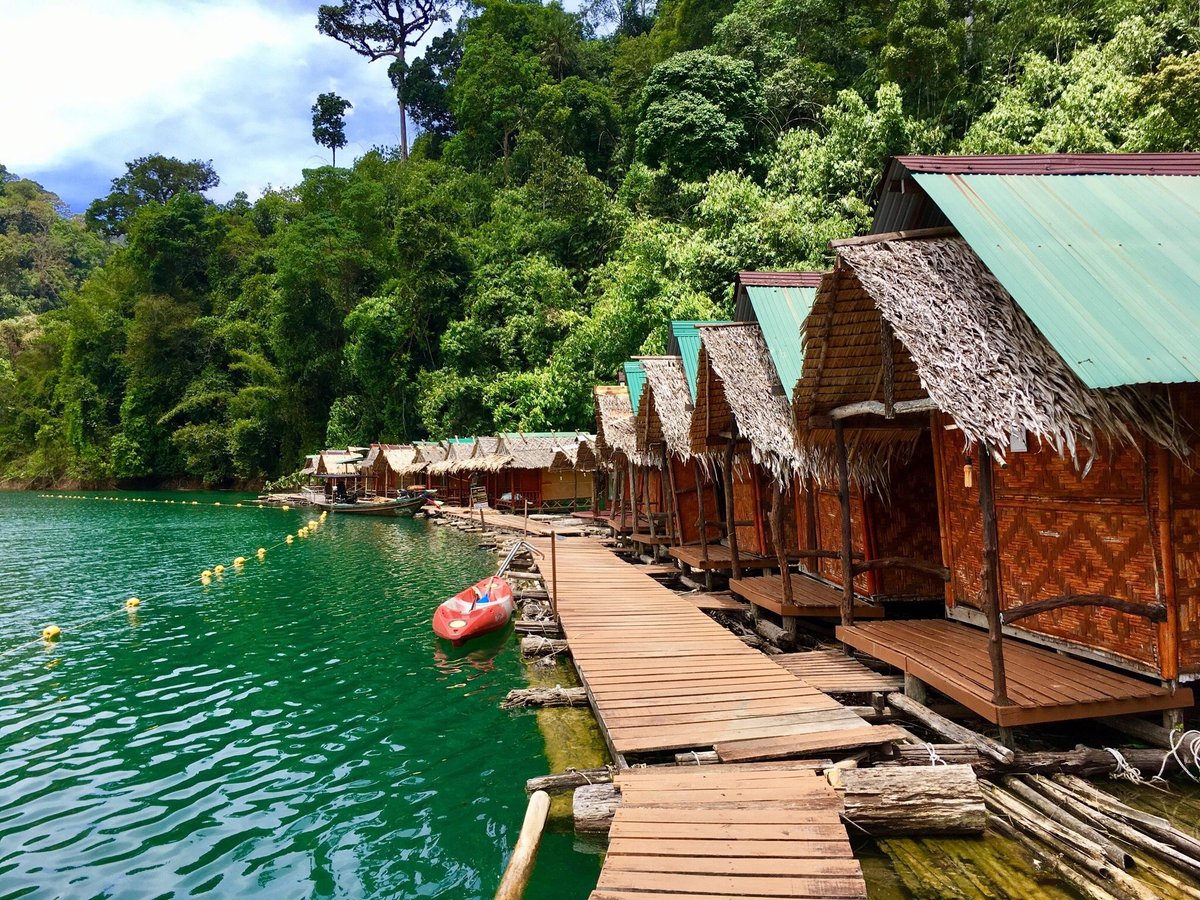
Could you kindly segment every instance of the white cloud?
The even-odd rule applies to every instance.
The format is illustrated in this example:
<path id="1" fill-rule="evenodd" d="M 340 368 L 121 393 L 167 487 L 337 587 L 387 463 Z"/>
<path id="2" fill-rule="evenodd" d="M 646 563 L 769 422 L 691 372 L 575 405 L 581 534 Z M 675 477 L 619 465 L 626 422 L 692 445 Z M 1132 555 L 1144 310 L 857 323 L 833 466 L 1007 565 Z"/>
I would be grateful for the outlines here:
<path id="1" fill-rule="evenodd" d="M 0 0 L 0 123 L 0 161 L 16 173 L 37 178 L 78 207 L 107 188 L 107 180 L 121 173 L 127 160 L 156 151 L 185 158 L 212 159 L 223 183 L 212 195 L 221 200 L 242 189 L 255 197 L 264 186 L 298 182 L 301 168 L 326 162 L 326 151 L 312 143 L 310 107 L 317 93 L 333 89 L 356 106 L 347 118 L 346 160 L 375 144 L 397 142 L 396 112 L 384 62 L 370 64 L 315 29 L 315 4 L 287 6 L 262 0 L 228 0 L 68 2 L 64 0 Z M 79 197 L 56 186 L 56 179 L 86 193 Z"/>

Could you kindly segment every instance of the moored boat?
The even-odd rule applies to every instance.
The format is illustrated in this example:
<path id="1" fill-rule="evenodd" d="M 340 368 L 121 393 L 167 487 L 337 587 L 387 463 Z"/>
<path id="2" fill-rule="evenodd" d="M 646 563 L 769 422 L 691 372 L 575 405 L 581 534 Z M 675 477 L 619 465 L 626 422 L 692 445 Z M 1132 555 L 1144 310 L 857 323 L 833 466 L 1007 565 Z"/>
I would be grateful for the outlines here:
<path id="1" fill-rule="evenodd" d="M 314 504 L 319 508 L 338 513 L 347 513 L 363 515 L 392 516 L 411 516 L 428 502 L 428 496 L 422 491 L 421 493 L 406 493 L 398 497 L 353 499 L 327 499 L 317 500 Z"/>
<path id="2" fill-rule="evenodd" d="M 440 604 L 433 616 L 433 630 L 440 637 L 458 644 L 475 637 L 503 628 L 515 612 L 515 603 L 511 587 L 503 578 L 495 575 L 482 580 Z"/>

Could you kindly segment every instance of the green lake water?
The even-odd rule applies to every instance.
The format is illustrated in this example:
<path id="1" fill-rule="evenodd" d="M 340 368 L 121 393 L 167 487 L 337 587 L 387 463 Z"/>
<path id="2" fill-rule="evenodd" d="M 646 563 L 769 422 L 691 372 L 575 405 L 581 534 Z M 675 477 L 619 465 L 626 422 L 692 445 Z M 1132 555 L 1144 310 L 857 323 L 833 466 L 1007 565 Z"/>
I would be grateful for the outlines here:
<path id="1" fill-rule="evenodd" d="M 548 772 L 547 749 L 536 715 L 502 713 L 498 701 L 526 679 L 512 636 L 463 653 L 438 642 L 428 626 L 436 602 L 494 569 L 495 561 L 464 534 L 409 520 L 332 517 L 311 537 L 281 544 L 313 516 L 311 510 L 236 508 L 231 494 L 121 494 L 157 504 L 0 494 L 0 896 L 246 896 L 491 897 L 525 815 L 524 780 Z M 543 841 L 529 898 L 584 898 L 595 885 L 601 858 L 566 832 L 550 832 Z M 38 637 L 50 622 L 63 628 L 61 640 L 47 644 Z M 228 571 L 203 586 L 197 575 L 220 562 Z M 135 612 L 123 607 L 131 595 L 143 600 Z"/>

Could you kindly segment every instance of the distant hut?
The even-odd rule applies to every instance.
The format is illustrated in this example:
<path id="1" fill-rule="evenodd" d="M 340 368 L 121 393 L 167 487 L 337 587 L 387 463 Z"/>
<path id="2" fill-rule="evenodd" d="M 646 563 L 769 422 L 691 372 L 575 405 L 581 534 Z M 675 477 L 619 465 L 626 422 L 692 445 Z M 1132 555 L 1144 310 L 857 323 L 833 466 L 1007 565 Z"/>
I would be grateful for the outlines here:
<path id="1" fill-rule="evenodd" d="M 801 440 L 832 440 L 842 460 L 852 453 L 895 461 L 928 428 L 940 539 L 935 551 L 946 572 L 946 623 L 882 623 L 838 628 L 843 641 L 911 671 L 1000 726 L 1188 706 L 1191 692 L 1165 689 L 1001 637 L 1002 633 L 1171 682 L 1200 676 L 1200 541 L 1200 492 L 1192 461 L 1200 444 L 1200 365 L 1193 349 L 1200 330 L 1200 253 L 1200 154 L 1128 156 L 899 158 L 884 176 L 874 235 L 834 243 L 838 266 L 822 287 L 806 326 L 804 375 L 797 385 L 794 412 Z M 988 636 L 954 621 L 988 627 Z"/>
<path id="2" fill-rule="evenodd" d="M 512 463 L 512 457 L 499 436 L 478 436 L 472 439 L 470 453 L 455 467 L 455 473 L 468 477 L 468 489 L 475 488 L 477 496 L 471 502 L 492 504 L 503 493 L 507 475 L 506 471 Z"/>
<path id="3" fill-rule="evenodd" d="M 700 458 L 691 452 L 689 433 L 693 404 L 682 359 L 678 356 L 641 357 L 646 384 L 636 420 L 638 450 L 656 456 L 662 469 L 661 482 L 665 484 L 667 523 L 666 533 L 652 531 L 649 541 L 655 546 L 681 548 L 676 552 L 690 552 L 682 548 L 698 548 L 702 557 L 704 546 L 721 536 L 714 523 L 705 528 L 701 521 L 716 516 L 717 500 L 714 483 L 706 477 Z"/>
<path id="4" fill-rule="evenodd" d="M 471 475 L 460 467 L 469 459 L 474 449 L 474 439 L 454 438 L 441 442 L 443 457 L 429 464 L 426 469 L 431 478 L 436 480 L 435 485 L 440 495 L 447 502 L 454 505 L 465 506 L 470 505 L 470 491 Z"/>
<path id="5" fill-rule="evenodd" d="M 634 466 L 643 460 L 637 448 L 636 426 L 628 387 L 621 385 L 595 386 L 593 393 L 595 418 L 597 431 L 595 445 L 599 465 L 610 473 L 610 484 L 612 511 L 609 521 L 613 528 L 622 531 L 636 530 L 638 514 L 636 505 L 630 502 Z"/>
<path id="6" fill-rule="evenodd" d="M 527 502 L 530 509 L 538 511 L 576 511 L 590 506 L 592 501 L 595 455 L 591 448 L 591 436 L 568 432 L 514 433 L 501 434 L 507 452 L 513 457 L 507 473 L 509 484 L 506 503 L 514 509 L 523 509 Z"/>

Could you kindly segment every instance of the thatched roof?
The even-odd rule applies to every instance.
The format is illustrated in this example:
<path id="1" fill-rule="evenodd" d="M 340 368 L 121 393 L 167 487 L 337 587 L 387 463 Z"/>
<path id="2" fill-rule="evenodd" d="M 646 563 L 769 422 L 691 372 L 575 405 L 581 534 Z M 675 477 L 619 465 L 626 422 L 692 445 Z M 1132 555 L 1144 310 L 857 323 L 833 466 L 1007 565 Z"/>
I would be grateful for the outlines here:
<path id="1" fill-rule="evenodd" d="M 512 457 L 499 436 L 480 436 L 474 438 L 470 445 L 470 453 L 456 465 L 452 471 L 459 472 L 498 472 L 508 467 L 512 462 Z"/>
<path id="2" fill-rule="evenodd" d="M 382 452 L 387 465 L 398 477 L 408 477 L 417 474 L 425 468 L 426 464 L 419 456 L 417 448 L 411 445 L 384 445 Z"/>
<path id="3" fill-rule="evenodd" d="M 320 454 L 310 454 L 305 457 L 305 463 L 299 473 L 303 475 L 308 475 L 316 473 L 320 458 Z"/>
<path id="4" fill-rule="evenodd" d="M 795 474 L 806 473 L 805 459 L 794 437 L 790 409 L 759 326 L 754 323 L 702 326 L 696 402 L 689 427 L 689 442 L 693 452 L 709 452 L 726 444 L 731 434 L 748 441 L 750 458 L 771 473 L 779 484 L 789 484 Z"/>
<path id="5" fill-rule="evenodd" d="M 689 429 L 693 410 L 690 391 L 681 359 L 674 356 L 640 358 L 647 383 L 637 417 L 637 438 L 639 450 L 644 451 L 655 445 L 665 446 L 668 453 L 684 460 L 690 459 Z"/>
<path id="6" fill-rule="evenodd" d="M 969 441 L 986 441 L 999 453 L 1005 452 L 1014 434 L 1025 432 L 1077 461 L 1081 446 L 1093 455 L 1102 441 L 1134 441 L 1134 431 L 1141 431 L 1157 443 L 1177 450 L 1182 446 L 1169 411 L 1157 395 L 1140 388 L 1089 389 L 1071 369 L 961 236 L 847 242 L 837 246 L 839 257 L 864 289 L 875 317 L 860 314 L 854 331 L 864 343 L 879 343 L 879 313 L 890 324 L 907 353 L 903 371 L 897 354 L 896 400 L 926 395 L 953 418 Z M 855 340 L 843 341 L 831 361 L 836 364 L 856 354 Z M 865 380 L 859 372 L 853 400 L 867 399 L 862 389 Z M 822 328 L 816 307 L 810 320 Z M 847 311 L 838 308 L 833 318 L 843 317 Z"/>
<path id="7" fill-rule="evenodd" d="M 596 386 L 594 390 L 594 405 L 597 425 L 596 446 L 601 461 L 607 464 L 621 457 L 638 462 L 640 458 L 637 448 L 635 422 L 627 389 L 622 385 Z"/>
<path id="8" fill-rule="evenodd" d="M 473 443 L 454 441 L 447 441 L 441 444 L 444 454 L 442 459 L 429 464 L 426 471 L 430 474 L 437 475 L 451 474 L 456 471 L 459 464 L 468 458 L 473 449 Z"/>
<path id="9" fill-rule="evenodd" d="M 343 476 L 359 474 L 359 465 L 365 454 L 354 450 L 324 450 L 318 456 L 315 474 Z"/>

